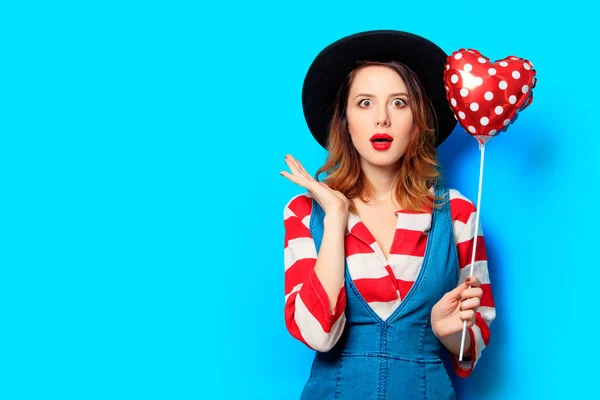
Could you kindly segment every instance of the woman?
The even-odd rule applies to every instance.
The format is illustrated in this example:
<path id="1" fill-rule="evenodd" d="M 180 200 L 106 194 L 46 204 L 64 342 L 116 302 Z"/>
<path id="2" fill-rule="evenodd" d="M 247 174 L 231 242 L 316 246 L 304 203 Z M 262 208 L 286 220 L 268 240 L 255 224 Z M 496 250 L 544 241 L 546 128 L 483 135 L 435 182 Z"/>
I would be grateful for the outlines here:
<path id="1" fill-rule="evenodd" d="M 449 136 L 456 122 L 444 96 L 443 70 L 447 55 L 433 43 L 419 36 L 399 31 L 368 31 L 348 36 L 328 46 L 314 60 L 306 76 L 303 89 L 303 105 L 307 123 L 315 139 L 328 150 L 326 164 L 312 177 L 292 155 L 285 155 L 289 170 L 280 174 L 307 190 L 289 200 L 284 210 L 285 232 L 285 323 L 291 335 L 316 351 L 310 375 L 301 399 L 453 399 L 455 392 L 441 357 L 444 350 L 451 356 L 456 374 L 464 378 L 471 373 L 489 340 L 489 327 L 495 315 L 482 232 L 474 233 L 476 210 L 475 205 L 456 190 L 444 188 L 435 149 Z M 478 241 L 474 276 L 467 276 L 470 267 L 474 235 Z M 467 321 L 463 358 L 459 359 L 463 321 Z M 323 182 L 317 181 L 321 172 L 328 173 Z"/>

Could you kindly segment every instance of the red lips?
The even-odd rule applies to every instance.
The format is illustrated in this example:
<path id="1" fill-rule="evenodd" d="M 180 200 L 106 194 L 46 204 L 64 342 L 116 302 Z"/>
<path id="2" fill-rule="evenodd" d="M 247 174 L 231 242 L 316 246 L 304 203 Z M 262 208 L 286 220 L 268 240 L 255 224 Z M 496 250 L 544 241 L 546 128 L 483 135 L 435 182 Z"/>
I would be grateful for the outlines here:
<path id="1" fill-rule="evenodd" d="M 377 133 L 370 138 L 371 141 L 378 139 L 383 139 L 391 141 L 394 139 L 389 135 L 384 133 Z"/>
<path id="2" fill-rule="evenodd" d="M 370 140 L 374 149 L 380 151 L 386 150 L 390 148 L 393 139 L 390 135 L 383 133 L 378 133 L 374 135 L 373 135 Z"/>

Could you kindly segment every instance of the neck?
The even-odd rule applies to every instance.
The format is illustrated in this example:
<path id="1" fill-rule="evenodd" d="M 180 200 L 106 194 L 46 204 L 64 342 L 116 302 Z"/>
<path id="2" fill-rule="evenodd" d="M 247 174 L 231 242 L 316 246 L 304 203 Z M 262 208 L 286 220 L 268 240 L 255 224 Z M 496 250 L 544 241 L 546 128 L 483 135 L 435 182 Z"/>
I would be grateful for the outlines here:
<path id="1" fill-rule="evenodd" d="M 394 189 L 394 182 L 398 174 L 400 166 L 387 166 L 383 167 L 365 163 L 361 167 L 363 173 L 368 182 L 371 187 L 371 199 L 377 202 L 388 200 L 392 197 L 392 193 Z"/>

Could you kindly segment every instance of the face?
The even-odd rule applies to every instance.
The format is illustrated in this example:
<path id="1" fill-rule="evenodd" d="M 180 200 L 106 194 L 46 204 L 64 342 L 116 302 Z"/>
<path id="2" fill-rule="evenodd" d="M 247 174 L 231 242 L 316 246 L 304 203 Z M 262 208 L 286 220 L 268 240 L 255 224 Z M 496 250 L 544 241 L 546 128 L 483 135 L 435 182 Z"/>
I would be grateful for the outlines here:
<path id="1" fill-rule="evenodd" d="M 367 66 L 358 71 L 350 87 L 346 111 L 351 139 L 361 158 L 361 163 L 367 163 L 382 167 L 395 165 L 405 152 L 413 129 L 413 115 L 408 103 L 408 91 L 402 78 L 393 69 L 383 66 Z"/>

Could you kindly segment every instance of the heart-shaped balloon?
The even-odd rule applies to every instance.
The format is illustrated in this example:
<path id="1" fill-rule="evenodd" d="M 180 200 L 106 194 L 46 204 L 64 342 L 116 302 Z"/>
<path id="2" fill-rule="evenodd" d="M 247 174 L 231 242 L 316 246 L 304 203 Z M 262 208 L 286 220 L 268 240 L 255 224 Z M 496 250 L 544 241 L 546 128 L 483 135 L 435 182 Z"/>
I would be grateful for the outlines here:
<path id="1" fill-rule="evenodd" d="M 533 65 L 530 61 L 514 56 L 510 56 L 492 63 L 489 59 L 476 50 L 472 49 L 460 49 L 448 56 L 444 74 L 447 99 L 456 118 L 462 127 L 482 144 L 506 130 L 510 124 L 516 120 L 519 112 L 525 109 L 533 100 L 533 92 L 537 79 Z"/>

